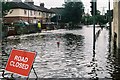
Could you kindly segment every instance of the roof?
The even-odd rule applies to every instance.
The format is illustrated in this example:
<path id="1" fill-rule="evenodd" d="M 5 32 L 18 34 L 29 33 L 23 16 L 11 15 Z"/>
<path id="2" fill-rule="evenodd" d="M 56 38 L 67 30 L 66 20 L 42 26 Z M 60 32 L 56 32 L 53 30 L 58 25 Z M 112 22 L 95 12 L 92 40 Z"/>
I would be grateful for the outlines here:
<path id="1" fill-rule="evenodd" d="M 28 7 L 29 5 L 29 9 L 30 8 L 37 11 L 39 10 L 35 5 L 27 3 L 23 3 L 26 4 Z"/>
<path id="2" fill-rule="evenodd" d="M 10 5 L 12 9 L 18 9 L 16 8 L 27 9 L 32 10 L 45 12 L 50 13 L 55 13 L 49 9 L 45 8 L 46 7 L 39 6 L 32 4 L 20 2 L 9 2 Z"/>
<path id="3" fill-rule="evenodd" d="M 54 13 L 54 12 L 49 9 L 48 9 L 44 7 L 35 5 L 39 10 L 43 12 Z"/>
<path id="4" fill-rule="evenodd" d="M 22 2 L 9 2 L 11 8 L 14 9 L 21 8 L 22 9 L 26 9 L 35 10 L 35 9 L 29 6 Z"/>
<path id="5" fill-rule="evenodd" d="M 64 10 L 64 8 L 62 7 L 60 8 L 51 8 L 50 10 L 55 13 L 57 14 L 61 14 Z"/>

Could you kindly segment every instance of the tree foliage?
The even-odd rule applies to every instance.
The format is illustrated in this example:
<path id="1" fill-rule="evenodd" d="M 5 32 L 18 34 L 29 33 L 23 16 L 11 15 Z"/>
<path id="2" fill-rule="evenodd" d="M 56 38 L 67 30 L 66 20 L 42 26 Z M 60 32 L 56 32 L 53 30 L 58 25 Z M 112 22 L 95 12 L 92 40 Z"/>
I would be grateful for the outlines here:
<path id="1" fill-rule="evenodd" d="M 95 20 L 96 24 L 99 24 L 101 26 L 107 23 L 109 21 L 107 20 L 105 15 L 101 15 L 99 10 L 97 10 L 97 14 L 95 16 Z M 86 15 L 82 18 L 82 23 L 90 25 L 93 24 L 93 20 L 94 16 Z"/>
<path id="2" fill-rule="evenodd" d="M 2 24 L 1 30 L 2 28 L 2 33 L 1 34 L 3 40 L 7 35 L 8 28 L 7 30 L 7 27 L 9 26 L 6 26 L 4 20 L 4 16 L 8 14 L 8 13 L 11 8 L 8 1 L 7 3 L 5 0 L 1 0 L 0 3 L 2 4 L 0 4 L 2 8 L 2 13 L 1 18 L 2 16 L 2 21 L 0 22 L 2 22 L 1 26 Z"/>
<path id="3" fill-rule="evenodd" d="M 84 7 L 82 2 L 70 2 L 65 4 L 65 8 L 62 15 L 62 21 L 66 23 L 79 24 L 82 18 L 82 16 L 84 12 Z"/>
<path id="4" fill-rule="evenodd" d="M 8 14 L 8 13 L 10 9 L 10 7 L 9 2 L 7 2 L 4 0 L 2 2 L 2 15 L 3 17 Z"/>
<path id="5" fill-rule="evenodd" d="M 97 23 L 101 26 L 107 23 L 107 20 L 104 15 L 97 15 L 96 18 Z"/>

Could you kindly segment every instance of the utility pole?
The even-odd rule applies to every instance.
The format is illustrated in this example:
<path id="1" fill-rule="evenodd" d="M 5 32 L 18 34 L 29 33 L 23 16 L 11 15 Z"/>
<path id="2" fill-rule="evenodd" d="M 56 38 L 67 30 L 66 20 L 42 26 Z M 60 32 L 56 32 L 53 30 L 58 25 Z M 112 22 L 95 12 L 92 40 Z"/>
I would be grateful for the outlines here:
<path id="1" fill-rule="evenodd" d="M 96 4 L 97 0 L 93 0 L 89 3 L 91 3 L 91 12 L 90 10 L 92 17 L 93 15 L 93 51 L 95 51 L 95 40 L 96 42 L 95 35 L 95 22 L 96 24 L 95 20 L 95 16 L 97 13 L 97 2 Z"/>
<path id="2" fill-rule="evenodd" d="M 95 20 L 95 16 L 97 12 L 96 0 L 92 0 L 93 4 L 92 2 L 93 6 L 93 51 L 95 51 L 95 40 L 96 42 L 95 35 L 95 22 L 96 24 Z"/>
<path id="3" fill-rule="evenodd" d="M 95 1 L 93 4 L 93 50 L 95 50 Z"/>
<path id="4" fill-rule="evenodd" d="M 110 4 L 110 0 L 108 2 L 109 14 L 109 20 L 108 18 L 109 22 L 109 30 L 110 40 L 111 38 L 111 33 L 112 35 L 111 30 L 111 17 Z"/>

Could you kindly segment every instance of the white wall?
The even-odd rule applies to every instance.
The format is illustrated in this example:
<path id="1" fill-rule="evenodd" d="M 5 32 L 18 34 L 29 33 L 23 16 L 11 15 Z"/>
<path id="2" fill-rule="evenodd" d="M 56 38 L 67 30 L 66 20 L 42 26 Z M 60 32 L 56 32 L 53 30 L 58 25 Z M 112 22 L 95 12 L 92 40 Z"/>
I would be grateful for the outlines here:
<path id="1" fill-rule="evenodd" d="M 35 11 L 35 15 L 34 12 L 34 10 L 21 9 L 11 9 L 8 14 L 7 16 L 6 14 L 6 17 L 19 16 L 28 17 L 29 14 L 29 17 L 41 17 L 46 18 L 47 17 L 45 12 Z M 26 14 L 23 12 L 26 10 Z M 31 14 L 32 12 L 32 16 Z M 40 12 L 40 16 L 39 14 Z M 47 14 L 48 14 L 48 13 L 47 12 Z"/>
<path id="2" fill-rule="evenodd" d="M 8 14 L 9 15 L 4 16 L 6 17 L 19 16 L 24 17 L 28 17 L 29 14 L 29 17 L 34 17 L 38 15 L 36 14 L 34 14 L 34 10 L 21 9 L 11 9 Z M 24 11 L 26 11 L 26 15 L 25 12 Z M 32 12 L 32 16 L 31 14 Z"/>
<path id="3" fill-rule="evenodd" d="M 32 18 L 37 17 L 35 18 L 43 19 L 43 22 L 46 22 L 45 18 L 46 20 L 46 18 L 50 18 L 54 15 L 53 14 L 44 12 L 31 10 L 23 9 L 11 9 L 8 14 L 9 15 L 4 16 L 7 17 L 19 17 L 17 16 L 22 17 L 28 17 L 28 16 Z M 26 15 L 25 13 L 26 11 Z M 32 12 L 32 16 L 31 14 Z M 40 13 L 40 14 L 39 15 L 39 13 Z"/>
<path id="4" fill-rule="evenodd" d="M 119 10 L 120 6 L 120 2 L 114 2 L 114 5 L 113 9 L 114 7 L 113 14 L 113 21 L 112 32 L 114 38 L 114 32 L 117 33 L 117 46 L 120 50 L 120 8 Z"/>

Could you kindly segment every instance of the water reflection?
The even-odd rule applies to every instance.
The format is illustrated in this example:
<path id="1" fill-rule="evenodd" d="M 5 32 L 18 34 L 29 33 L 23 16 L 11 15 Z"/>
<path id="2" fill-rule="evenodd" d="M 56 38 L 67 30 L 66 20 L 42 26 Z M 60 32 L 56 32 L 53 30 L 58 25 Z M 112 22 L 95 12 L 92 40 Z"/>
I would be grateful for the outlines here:
<path id="1" fill-rule="evenodd" d="M 66 34 L 63 36 L 65 40 L 64 39 L 65 46 L 65 50 L 70 56 L 74 56 L 74 54 L 77 58 L 77 54 L 78 55 L 82 54 L 79 52 L 83 52 L 84 46 L 84 36 L 71 34 Z M 79 55 L 79 57 L 80 57 L 80 56 Z M 82 57 L 83 57 L 83 56 L 82 55 Z"/>
<path id="2" fill-rule="evenodd" d="M 120 56 L 119 52 L 120 52 L 119 50 L 113 48 L 112 52 L 111 53 L 108 58 L 109 67 L 108 65 L 109 68 L 110 69 L 108 69 L 110 73 L 113 80 L 120 80 Z"/>

